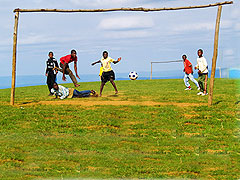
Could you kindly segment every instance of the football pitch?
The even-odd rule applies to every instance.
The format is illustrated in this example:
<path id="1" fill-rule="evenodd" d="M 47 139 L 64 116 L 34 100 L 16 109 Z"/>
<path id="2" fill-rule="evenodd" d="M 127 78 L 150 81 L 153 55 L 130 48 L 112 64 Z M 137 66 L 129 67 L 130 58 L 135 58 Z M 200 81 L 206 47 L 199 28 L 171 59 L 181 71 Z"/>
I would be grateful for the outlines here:
<path id="1" fill-rule="evenodd" d="M 192 91 L 185 91 L 183 80 L 148 80 L 126 81 L 115 81 L 120 92 L 116 97 L 110 82 L 104 87 L 103 97 L 93 98 L 71 99 L 60 100 L 48 96 L 47 86 L 24 87 L 16 89 L 16 106 L 10 106 L 10 89 L 0 89 L 0 179 L 83 179 L 87 178 L 98 179 L 199 179 L 239 179 L 239 157 L 239 140 L 240 80 L 216 79 L 212 107 L 207 106 L 208 96 L 197 96 L 196 86 Z M 99 82 L 81 83 L 79 90 L 95 90 L 99 92 L 100 81 Z M 72 84 L 65 84 L 66 87 L 72 87 Z"/>

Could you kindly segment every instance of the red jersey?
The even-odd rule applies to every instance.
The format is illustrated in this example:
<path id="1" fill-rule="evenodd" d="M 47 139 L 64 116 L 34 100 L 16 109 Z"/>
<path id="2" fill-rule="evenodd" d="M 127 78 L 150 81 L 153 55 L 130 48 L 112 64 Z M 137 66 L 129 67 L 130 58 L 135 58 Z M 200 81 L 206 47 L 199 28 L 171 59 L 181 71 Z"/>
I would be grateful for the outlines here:
<path id="1" fill-rule="evenodd" d="M 192 65 L 190 61 L 186 59 L 184 62 L 184 69 L 186 74 L 190 74 L 193 73 L 192 70 Z"/>
<path id="2" fill-rule="evenodd" d="M 72 56 L 71 55 L 67 55 L 65 56 L 60 58 L 60 61 L 63 65 L 64 63 L 64 62 L 68 64 L 69 63 L 74 62 L 72 61 L 77 62 L 77 55 L 76 58 L 72 58 Z"/>

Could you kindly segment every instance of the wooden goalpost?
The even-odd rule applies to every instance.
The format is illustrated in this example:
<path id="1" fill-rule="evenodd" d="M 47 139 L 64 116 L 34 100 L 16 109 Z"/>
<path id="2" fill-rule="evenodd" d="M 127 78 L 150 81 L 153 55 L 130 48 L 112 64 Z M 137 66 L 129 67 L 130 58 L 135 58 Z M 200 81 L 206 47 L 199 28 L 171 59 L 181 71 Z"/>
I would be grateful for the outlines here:
<path id="1" fill-rule="evenodd" d="M 42 13 L 49 12 L 67 13 L 88 12 L 104 12 L 125 11 L 131 11 L 135 12 L 139 11 L 144 12 L 165 11 L 176 10 L 193 9 L 200 8 L 205 8 L 218 6 L 218 10 L 217 15 L 215 30 L 214 45 L 214 51 L 212 61 L 212 69 L 210 81 L 209 92 L 208 105 L 211 106 L 212 104 L 213 93 L 214 81 L 216 66 L 217 57 L 218 51 L 218 40 L 219 34 L 220 20 L 222 8 L 222 5 L 233 4 L 233 1 L 224 1 L 226 2 L 221 2 L 213 4 L 194 6 L 181 7 L 167 8 L 145 8 L 141 7 L 137 8 L 124 8 L 102 9 L 74 9 L 70 10 L 58 9 L 19 9 L 19 8 L 14 10 L 15 16 L 15 21 L 13 37 L 13 47 L 12 68 L 12 79 L 11 92 L 11 96 L 10 105 L 14 105 L 15 97 L 16 74 L 16 64 L 17 46 L 17 42 L 18 26 L 20 11 L 21 13 L 28 12 L 44 12 Z"/>

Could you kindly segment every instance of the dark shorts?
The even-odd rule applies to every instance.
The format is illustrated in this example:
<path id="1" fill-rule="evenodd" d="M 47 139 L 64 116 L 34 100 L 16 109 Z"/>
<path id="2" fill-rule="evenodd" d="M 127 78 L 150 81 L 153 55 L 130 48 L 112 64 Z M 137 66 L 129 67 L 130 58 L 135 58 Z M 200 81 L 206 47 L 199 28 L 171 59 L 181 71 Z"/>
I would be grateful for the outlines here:
<path id="1" fill-rule="evenodd" d="M 109 81 L 111 80 L 109 79 L 115 80 L 115 74 L 113 70 L 107 72 L 103 72 L 101 77 L 101 81 L 105 83 Z"/>

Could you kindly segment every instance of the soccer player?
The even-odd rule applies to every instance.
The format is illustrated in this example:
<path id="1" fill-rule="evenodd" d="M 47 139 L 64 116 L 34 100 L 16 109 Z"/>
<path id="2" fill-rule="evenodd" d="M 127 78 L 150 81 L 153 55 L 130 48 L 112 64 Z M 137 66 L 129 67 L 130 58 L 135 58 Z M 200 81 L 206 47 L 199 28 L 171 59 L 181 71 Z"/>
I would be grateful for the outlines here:
<path id="1" fill-rule="evenodd" d="M 59 68 L 57 67 L 59 67 L 57 61 L 54 57 L 54 56 L 53 52 L 49 52 L 48 56 L 49 56 L 48 60 L 46 61 L 46 65 L 47 65 L 45 74 L 47 77 L 47 82 L 48 88 L 50 93 L 49 96 L 54 95 L 51 92 L 52 87 L 53 89 L 53 84 L 56 80 L 56 78 L 57 70 L 54 70 L 55 67 Z"/>
<path id="2" fill-rule="evenodd" d="M 193 74 L 193 70 L 191 62 L 188 60 L 186 55 L 182 55 L 183 62 L 184 66 L 184 68 L 183 72 L 185 72 L 184 81 L 186 88 L 185 90 L 192 90 L 191 85 L 190 87 L 189 79 L 196 85 L 198 89 L 200 89 L 199 86 L 198 82 L 194 79 Z"/>
<path id="3" fill-rule="evenodd" d="M 62 80 L 65 81 L 66 81 L 66 79 L 65 74 L 69 75 L 71 79 L 74 84 L 75 87 L 81 86 L 77 83 L 77 79 L 75 78 L 77 77 L 78 78 L 80 79 L 79 75 L 78 77 L 77 68 L 77 54 L 76 50 L 71 50 L 71 54 L 60 58 L 60 67 L 63 69 L 57 69 L 63 73 Z M 69 67 L 69 63 L 73 62 L 74 62 L 74 69 L 76 74 L 76 77 L 73 75 L 73 73 L 70 69 Z"/>
<path id="4" fill-rule="evenodd" d="M 75 89 L 71 88 L 67 88 L 63 86 L 59 85 L 55 82 L 53 85 L 53 89 L 52 87 L 51 91 L 56 97 L 54 98 L 58 98 L 59 97 L 61 99 L 70 98 L 74 98 L 91 97 L 96 97 L 99 95 L 93 90 L 78 91 Z"/>
<path id="5" fill-rule="evenodd" d="M 110 81 L 113 86 L 115 90 L 115 94 L 118 94 L 118 92 L 115 82 L 114 83 L 115 78 L 115 74 L 111 67 L 111 63 L 117 64 L 117 63 L 121 61 L 121 57 L 119 57 L 117 61 L 116 61 L 110 57 L 108 56 L 108 52 L 106 51 L 103 52 L 103 57 L 101 58 L 102 59 L 93 63 L 92 62 L 92 66 L 96 64 L 97 63 L 101 63 L 103 68 L 103 72 L 101 77 L 101 81 L 100 92 L 99 96 L 102 96 L 102 92 L 103 88 L 106 83 L 106 82 Z"/>
<path id="6" fill-rule="evenodd" d="M 199 57 L 197 59 L 197 64 L 195 68 L 196 69 L 198 69 L 198 73 L 199 77 L 198 76 L 198 81 L 200 88 L 200 92 L 196 95 L 201 95 L 203 96 L 208 94 L 207 92 L 207 88 L 208 72 L 208 65 L 206 60 L 203 56 L 203 50 L 201 49 L 200 48 L 197 52 L 197 53 Z"/>

